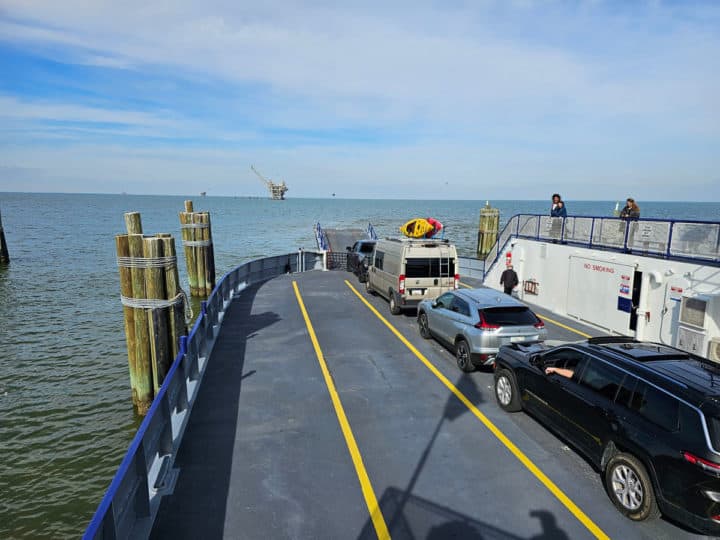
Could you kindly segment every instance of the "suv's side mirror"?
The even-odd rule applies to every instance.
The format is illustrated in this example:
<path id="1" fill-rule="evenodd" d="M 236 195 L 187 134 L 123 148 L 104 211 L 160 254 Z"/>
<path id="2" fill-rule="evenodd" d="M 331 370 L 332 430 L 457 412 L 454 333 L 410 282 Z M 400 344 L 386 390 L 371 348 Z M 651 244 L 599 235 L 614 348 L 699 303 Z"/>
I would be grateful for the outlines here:
<path id="1" fill-rule="evenodd" d="M 542 368 L 543 364 L 543 360 L 541 355 L 539 354 L 532 354 L 529 359 L 529 363 L 533 366 L 540 368 Z"/>
<path id="2" fill-rule="evenodd" d="M 431 304 L 432 308 L 436 308 L 438 305 L 438 303 L 437 299 L 434 299 Z"/>
<path id="3" fill-rule="evenodd" d="M 351 250 L 352 252 L 352 247 L 350 246 L 346 246 L 346 251 L 350 252 Z"/>

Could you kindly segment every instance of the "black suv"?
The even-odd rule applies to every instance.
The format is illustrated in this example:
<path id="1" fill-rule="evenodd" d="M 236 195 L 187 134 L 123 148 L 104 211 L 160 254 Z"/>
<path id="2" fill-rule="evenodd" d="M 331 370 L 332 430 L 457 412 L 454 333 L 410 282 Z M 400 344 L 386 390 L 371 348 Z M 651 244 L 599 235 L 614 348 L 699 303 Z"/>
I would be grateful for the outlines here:
<path id="1" fill-rule="evenodd" d="M 348 253 L 347 260 L 347 270 L 354 273 L 358 278 L 361 283 L 367 281 L 368 261 L 369 256 L 373 253 L 376 244 L 376 240 L 358 240 L 352 247 L 348 246 L 346 249 Z"/>
<path id="2" fill-rule="evenodd" d="M 500 407 L 511 412 L 526 409 L 569 442 L 603 472 L 606 489 L 613 503 L 625 516 L 637 521 L 664 515 L 705 533 L 720 534 L 720 366 L 708 360 L 662 344 L 637 341 L 629 338 L 603 337 L 547 349 L 543 344 L 514 344 L 501 347 L 496 359 L 495 394 Z"/>

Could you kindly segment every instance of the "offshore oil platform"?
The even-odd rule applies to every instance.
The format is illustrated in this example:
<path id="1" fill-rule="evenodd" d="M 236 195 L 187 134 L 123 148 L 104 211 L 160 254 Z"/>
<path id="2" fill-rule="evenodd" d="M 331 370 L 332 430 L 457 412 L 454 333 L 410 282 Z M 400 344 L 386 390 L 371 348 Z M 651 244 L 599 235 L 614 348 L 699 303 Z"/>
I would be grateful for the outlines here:
<path id="1" fill-rule="evenodd" d="M 285 193 L 289 190 L 284 181 L 277 183 L 271 180 L 266 178 L 260 173 L 251 165 L 252 171 L 264 182 L 268 189 L 270 196 L 272 200 L 285 200 Z"/>

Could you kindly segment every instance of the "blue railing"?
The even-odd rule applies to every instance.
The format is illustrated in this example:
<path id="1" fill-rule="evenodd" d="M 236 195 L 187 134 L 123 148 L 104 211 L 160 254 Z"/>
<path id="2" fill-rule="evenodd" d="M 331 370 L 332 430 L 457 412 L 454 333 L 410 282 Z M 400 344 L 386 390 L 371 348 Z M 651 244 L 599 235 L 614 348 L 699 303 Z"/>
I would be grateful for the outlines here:
<path id="1" fill-rule="evenodd" d="M 322 228 L 319 222 L 314 227 L 315 236 L 318 248 L 325 251 L 329 251 L 329 241 L 325 232 Z"/>
<path id="2" fill-rule="evenodd" d="M 557 218 L 535 214 L 520 214 L 512 217 L 505 226 L 485 260 L 486 275 L 501 256 L 508 242 L 513 238 L 521 238 L 578 245 L 589 248 L 609 250 L 670 259 L 682 260 L 720 266 L 720 222 L 685 220 L 640 219 L 630 220 L 612 217 L 580 216 Z"/>
<path id="3" fill-rule="evenodd" d="M 323 254 L 300 250 L 294 253 L 250 261 L 227 273 L 219 282 L 206 302 L 202 303 L 201 313 L 188 336 L 181 338 L 180 350 L 146 416 L 131 443 L 108 489 L 83 536 L 85 540 L 102 539 L 148 538 L 163 496 L 172 493 L 178 474 L 173 467 L 191 411 L 198 394 L 201 382 L 227 308 L 235 295 L 250 285 L 287 273 L 323 268 Z"/>

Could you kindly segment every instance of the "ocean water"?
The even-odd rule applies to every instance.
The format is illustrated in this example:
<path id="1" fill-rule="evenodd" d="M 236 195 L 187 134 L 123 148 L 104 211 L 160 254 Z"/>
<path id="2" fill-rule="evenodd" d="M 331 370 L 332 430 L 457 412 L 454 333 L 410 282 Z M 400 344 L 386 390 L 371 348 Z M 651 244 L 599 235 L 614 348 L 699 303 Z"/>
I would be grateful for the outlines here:
<path id="1" fill-rule="evenodd" d="M 168 232 L 174 235 L 181 254 L 179 216 L 185 197 L 156 196 L 0 193 L 0 210 L 12 263 L 0 269 L 0 538 L 75 538 L 83 532 L 118 466 L 141 420 L 134 414 L 130 394 L 114 236 L 124 232 L 123 212 L 140 211 L 145 234 Z M 399 226 L 411 217 L 432 216 L 445 223 L 445 236 L 455 242 L 461 255 L 473 256 L 480 210 L 486 201 L 442 201 L 291 199 L 284 201 L 223 197 L 194 197 L 195 211 L 210 211 L 218 277 L 249 259 L 297 251 L 297 247 L 314 248 L 313 226 L 363 228 L 371 222 L 380 236 L 396 235 Z M 720 203 L 641 202 L 642 217 L 720 221 Z M 501 211 L 501 224 L 517 213 L 547 213 L 550 201 L 507 201 L 491 201 Z M 567 201 L 569 215 L 611 215 L 616 201 Z M 179 259 L 180 280 L 187 291 L 187 278 L 182 255 Z"/>

